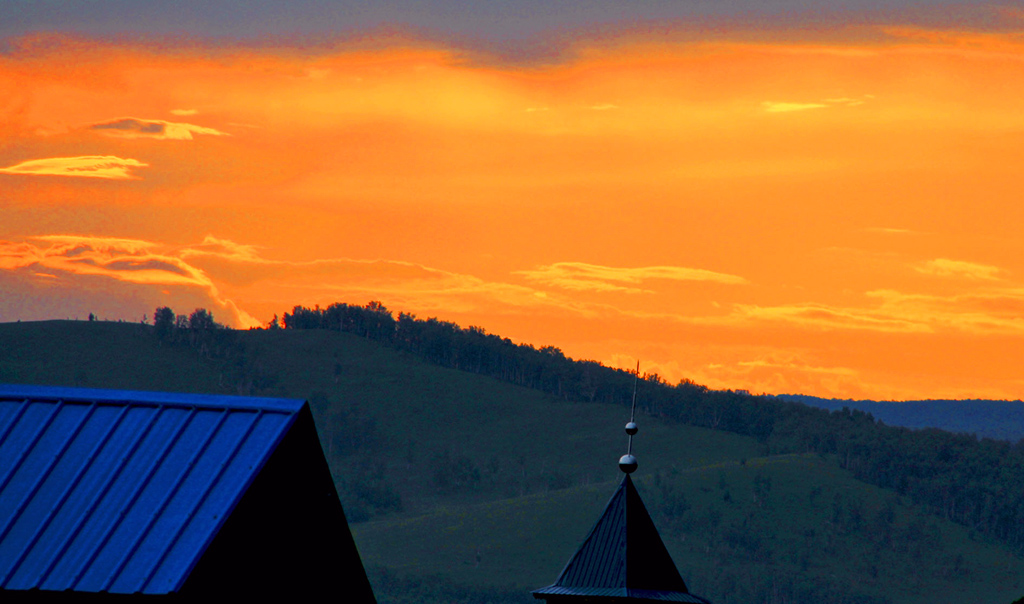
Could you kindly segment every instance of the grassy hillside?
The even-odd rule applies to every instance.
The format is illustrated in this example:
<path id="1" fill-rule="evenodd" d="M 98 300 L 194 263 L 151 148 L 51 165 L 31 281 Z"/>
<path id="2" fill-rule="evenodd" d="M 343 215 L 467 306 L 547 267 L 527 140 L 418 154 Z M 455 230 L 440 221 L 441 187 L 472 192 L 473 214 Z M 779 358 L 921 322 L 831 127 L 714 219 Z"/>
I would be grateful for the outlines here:
<path id="1" fill-rule="evenodd" d="M 672 469 L 661 474 L 642 476 L 637 485 L 690 589 L 717 602 L 771 602 L 772 593 L 789 601 L 818 602 L 840 601 L 925 603 L 938 601 L 1011 602 L 1021 591 L 1022 561 L 996 544 L 972 539 L 964 528 L 936 519 L 906 504 L 893 495 L 850 478 L 815 456 L 796 456 Z M 550 584 L 580 543 L 615 488 L 615 480 L 556 492 L 453 508 L 443 508 L 422 516 L 379 520 L 353 526 L 367 565 L 385 567 L 398 576 L 445 576 L 470 587 L 504 586 L 499 593 L 516 594 Z M 755 483 L 771 485 L 755 499 Z M 385 593 L 398 599 L 402 593 Z"/>
<path id="2" fill-rule="evenodd" d="M 148 328 L 137 324 L 62 322 L 0 324 L 0 382 L 298 397 L 312 401 L 323 444 L 381 602 L 532 601 L 527 590 L 551 583 L 597 517 L 621 476 L 614 463 L 626 445 L 622 425 L 629 417 L 624 406 L 573 403 L 469 373 L 440 368 L 350 334 L 326 331 L 229 332 L 208 348 L 158 341 Z M 857 481 L 817 456 L 761 456 L 764 450 L 754 439 L 642 417 L 635 448 L 641 462 L 637 483 L 690 589 L 720 602 L 788 601 L 801 602 L 922 602 L 945 599 L 1006 604 L 1021 595 L 1024 562 L 1006 549 L 970 534 L 968 530 L 925 514 L 888 492 Z"/>
<path id="3" fill-rule="evenodd" d="M 190 392 L 209 392 L 218 390 L 218 368 L 184 347 L 161 346 L 144 325 L 104 322 L 46 321 L 0 324 L 0 382 L 91 387 L 111 387 Z"/>

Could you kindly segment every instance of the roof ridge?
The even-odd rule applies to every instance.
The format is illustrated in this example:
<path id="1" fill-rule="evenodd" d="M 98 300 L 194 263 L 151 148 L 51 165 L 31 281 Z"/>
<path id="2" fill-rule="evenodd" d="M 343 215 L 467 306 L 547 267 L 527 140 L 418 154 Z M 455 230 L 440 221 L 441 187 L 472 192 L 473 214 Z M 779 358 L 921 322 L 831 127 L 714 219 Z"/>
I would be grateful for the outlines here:
<path id="1" fill-rule="evenodd" d="M 271 398 L 241 396 L 122 390 L 98 389 L 73 387 L 14 384 L 0 384 L 0 400 L 10 400 L 31 399 L 37 402 L 56 402 L 61 401 L 71 404 L 90 404 L 94 403 L 141 406 L 161 406 L 187 408 L 212 408 L 221 409 L 261 411 L 275 413 L 297 413 L 305 402 L 301 399 Z"/>

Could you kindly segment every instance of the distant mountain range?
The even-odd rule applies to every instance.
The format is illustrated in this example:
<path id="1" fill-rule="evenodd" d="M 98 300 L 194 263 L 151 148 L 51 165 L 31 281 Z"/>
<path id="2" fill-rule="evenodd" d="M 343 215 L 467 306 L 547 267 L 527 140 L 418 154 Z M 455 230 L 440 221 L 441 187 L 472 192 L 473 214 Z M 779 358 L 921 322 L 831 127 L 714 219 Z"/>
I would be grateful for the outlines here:
<path id="1" fill-rule="evenodd" d="M 951 432 L 975 434 L 979 437 L 985 437 L 1016 442 L 1024 437 L 1024 401 L 988 400 L 937 400 L 887 401 L 828 399 L 804 395 L 783 394 L 775 396 L 778 399 L 801 403 L 806 405 L 829 410 L 839 410 L 845 407 L 866 412 L 888 425 L 912 428 L 937 428 Z"/>

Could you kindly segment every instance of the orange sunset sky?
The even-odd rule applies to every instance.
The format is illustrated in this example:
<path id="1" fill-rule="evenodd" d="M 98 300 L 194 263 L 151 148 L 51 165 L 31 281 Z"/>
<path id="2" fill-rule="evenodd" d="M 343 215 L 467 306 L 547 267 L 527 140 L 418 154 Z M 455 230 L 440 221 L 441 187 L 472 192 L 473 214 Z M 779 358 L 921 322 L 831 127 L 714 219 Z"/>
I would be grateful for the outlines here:
<path id="1" fill-rule="evenodd" d="M 0 321 L 98 317 L 138 322 L 164 304 L 183 314 L 202 306 L 233 327 L 259 326 L 295 306 L 378 300 L 390 309 L 477 326 L 520 342 L 560 347 L 568 356 L 658 373 L 673 383 L 685 377 L 714 388 L 877 399 L 1024 398 L 1024 34 L 1024 11 L 992 6 L 986 20 L 924 24 L 894 14 L 811 27 L 797 19 L 720 21 L 713 27 L 676 21 L 659 28 L 628 23 L 576 31 L 570 25 L 529 38 L 528 45 L 550 38 L 553 52 L 501 53 L 458 37 L 380 28 L 304 42 L 303 36 L 101 35 L 28 29 L 6 36 L 0 56 Z"/>

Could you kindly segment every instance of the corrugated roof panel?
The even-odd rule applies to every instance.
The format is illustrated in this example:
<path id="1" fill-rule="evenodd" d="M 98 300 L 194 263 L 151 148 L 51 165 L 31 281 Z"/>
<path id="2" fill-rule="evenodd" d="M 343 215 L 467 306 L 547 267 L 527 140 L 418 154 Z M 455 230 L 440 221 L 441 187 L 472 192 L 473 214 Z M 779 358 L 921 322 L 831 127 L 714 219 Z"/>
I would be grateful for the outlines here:
<path id="1" fill-rule="evenodd" d="M 113 506 L 119 490 L 123 491 L 130 477 L 124 471 L 145 438 L 160 417 L 160 409 L 156 407 L 127 407 L 128 411 L 110 434 L 92 462 L 88 464 L 85 474 L 73 497 L 66 503 L 60 516 L 63 522 L 54 532 L 59 532 L 60 552 L 40 577 L 41 588 L 55 590 L 70 588 L 85 569 L 95 549 L 103 539 L 116 511 Z"/>
<path id="2" fill-rule="evenodd" d="M 115 534 L 117 538 L 126 547 L 120 548 L 109 559 L 117 559 L 112 576 L 108 577 L 102 590 L 124 593 L 141 592 L 150 572 L 160 563 L 163 553 L 173 545 L 171 541 L 175 528 L 184 524 L 198 505 L 197 496 L 184 486 L 192 478 L 200 477 L 194 471 L 204 456 L 217 463 L 222 452 L 210 446 L 221 430 L 229 412 L 225 411 L 196 411 L 188 419 L 182 430 L 168 448 L 168 452 L 142 489 L 135 505 Z M 159 523 L 166 531 L 153 530 Z"/>
<path id="3" fill-rule="evenodd" d="M 92 405 L 89 410 L 89 416 L 76 437 L 69 442 L 69 446 L 56 465 L 47 475 L 31 506 L 19 517 L 19 523 L 31 527 L 33 534 L 28 540 L 11 537 L 10 543 L 23 543 L 22 559 L 14 561 L 8 581 L 11 585 L 27 584 L 36 585 L 63 547 L 61 536 L 67 529 L 67 525 L 80 511 L 76 506 L 76 493 L 86 491 L 91 487 L 89 470 L 115 427 L 127 412 L 127 407 L 117 408 Z"/>
<path id="4" fill-rule="evenodd" d="M 0 588 L 165 593 L 177 590 L 302 407 L 304 401 L 0 385 Z"/>
<path id="5" fill-rule="evenodd" d="M 154 475 L 166 468 L 164 462 L 178 440 L 188 427 L 195 409 L 160 409 L 154 427 L 144 439 L 142 445 L 128 458 L 123 470 L 100 502 L 94 515 L 95 521 L 90 522 L 79 541 L 86 555 L 81 567 L 72 579 L 69 588 L 91 592 L 108 590 L 121 562 L 121 557 L 131 545 L 130 539 L 140 531 L 144 516 L 153 509 L 152 497 L 143 497 L 154 483 Z M 156 482 L 156 488 L 164 487 L 161 482 Z"/>
<path id="6" fill-rule="evenodd" d="M 59 406 L 29 403 L 6 439 L 13 447 L 0 447 L 0 526 L 0 560 L 15 562 L 23 557 L 24 551 L 34 525 L 33 497 L 49 474 L 47 468 L 68 439 L 59 439 L 61 431 L 65 431 L 82 410 L 78 408 L 62 413 Z M 34 450 L 42 453 L 32 454 Z"/>
<path id="7" fill-rule="evenodd" d="M 213 455 L 206 458 L 209 467 L 196 469 L 194 482 L 186 489 L 197 500 L 191 515 L 176 526 L 166 526 L 173 539 L 165 549 L 167 561 L 180 561 L 176 564 L 165 562 L 150 572 L 143 588 L 144 592 L 161 593 L 177 590 L 191 568 L 179 565 L 186 559 L 184 552 L 206 549 L 216 527 L 222 523 L 226 508 L 230 505 L 235 494 L 246 487 L 244 477 L 253 473 L 252 460 L 265 458 L 270 452 L 271 436 L 280 429 L 281 416 L 276 414 L 253 414 L 248 417 L 233 414 L 228 423 L 234 421 L 239 424 L 223 431 L 223 440 L 217 444 L 223 447 L 214 464 Z"/>

